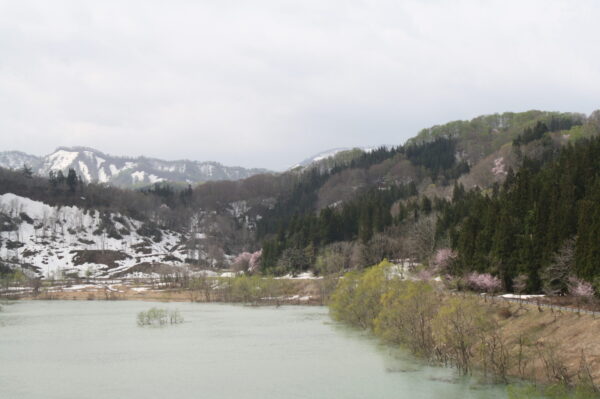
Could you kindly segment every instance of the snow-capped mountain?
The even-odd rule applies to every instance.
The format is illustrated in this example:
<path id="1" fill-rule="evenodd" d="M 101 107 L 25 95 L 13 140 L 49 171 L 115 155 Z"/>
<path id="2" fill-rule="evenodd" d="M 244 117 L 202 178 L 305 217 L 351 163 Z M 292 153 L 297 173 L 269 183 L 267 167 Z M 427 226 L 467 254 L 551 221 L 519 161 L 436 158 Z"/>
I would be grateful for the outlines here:
<path id="1" fill-rule="evenodd" d="M 106 183 L 121 186 L 147 185 L 162 181 L 194 183 L 219 180 L 236 180 L 246 178 L 256 174 L 269 172 L 264 169 L 248 169 L 241 167 L 231 167 L 222 165 L 216 162 L 204 162 L 184 160 L 168 161 L 152 158 L 141 157 L 133 158 L 112 156 L 91 148 L 79 147 L 62 147 L 47 156 L 39 157 L 16 151 L 0 152 L 0 167 L 18 169 L 26 165 L 32 169 L 33 173 L 42 176 L 47 176 L 51 171 L 56 172 L 61 171 L 65 172 L 72 167 L 84 181 Z"/>

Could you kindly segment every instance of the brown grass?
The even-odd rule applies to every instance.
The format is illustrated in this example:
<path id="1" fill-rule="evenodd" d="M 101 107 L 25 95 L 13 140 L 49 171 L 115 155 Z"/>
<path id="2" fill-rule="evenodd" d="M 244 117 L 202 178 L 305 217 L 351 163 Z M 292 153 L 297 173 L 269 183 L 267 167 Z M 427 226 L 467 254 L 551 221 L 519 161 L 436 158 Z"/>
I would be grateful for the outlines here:
<path id="1" fill-rule="evenodd" d="M 55 289 L 43 290 L 39 295 L 23 297 L 22 299 L 29 300 L 133 300 L 167 302 L 204 302 L 204 296 L 199 294 L 193 295 L 189 289 L 173 288 L 169 288 L 159 289 L 148 286 L 139 286 L 122 284 L 111 285 L 112 290 L 104 288 L 89 287 L 77 290 L 59 290 Z M 280 303 L 291 304 L 303 304 L 318 305 L 322 304 L 318 284 L 315 280 L 290 280 L 288 285 L 289 289 L 283 295 L 290 297 L 294 296 L 305 297 L 310 297 L 310 300 L 291 299 L 280 301 Z M 222 301 L 216 290 L 212 295 L 216 302 Z M 148 288 L 142 291 L 136 291 L 140 287 Z"/>
<path id="2" fill-rule="evenodd" d="M 540 312 L 536 305 L 526 305 L 497 303 L 491 305 L 500 326 L 502 334 L 507 340 L 511 348 L 511 359 L 510 374 L 519 376 L 547 383 L 559 382 L 557 373 L 548 372 L 549 366 L 564 367 L 565 374 L 571 383 L 577 383 L 583 376 L 581 372 L 582 366 L 586 366 L 596 384 L 600 384 L 600 317 L 569 312 L 558 312 L 545 308 Z M 520 370 L 517 359 L 519 348 L 525 353 L 527 366 Z M 582 363 L 582 353 L 586 361 Z"/>

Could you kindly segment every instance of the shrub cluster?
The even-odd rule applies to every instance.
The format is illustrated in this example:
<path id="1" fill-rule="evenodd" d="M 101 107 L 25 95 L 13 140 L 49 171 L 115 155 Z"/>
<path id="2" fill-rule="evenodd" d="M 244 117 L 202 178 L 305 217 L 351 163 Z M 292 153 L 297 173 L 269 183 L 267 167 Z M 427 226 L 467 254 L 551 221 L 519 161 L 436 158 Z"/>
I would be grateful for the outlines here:
<path id="1" fill-rule="evenodd" d="M 147 311 L 143 311 L 138 313 L 137 318 L 137 322 L 138 326 L 162 326 L 168 324 L 178 324 L 184 322 L 183 318 L 178 310 L 170 310 L 158 308 L 152 308 Z"/>
<path id="2" fill-rule="evenodd" d="M 505 380 L 508 372 L 508 360 L 506 343 L 499 335 L 495 319 L 489 309 L 475 298 L 452 296 L 444 299 L 428 282 L 403 280 L 395 274 L 393 265 L 385 261 L 362 272 L 351 272 L 344 275 L 333 294 L 329 305 L 333 318 L 361 328 L 369 329 L 388 343 L 405 347 L 415 354 L 433 361 L 454 366 L 463 374 L 469 373 L 475 364 L 484 365 L 484 370 Z"/>
<path id="3" fill-rule="evenodd" d="M 509 375 L 532 379 L 536 367 L 543 367 L 546 382 L 552 384 L 534 392 L 558 398 L 574 396 L 552 396 L 547 393 L 557 391 L 583 398 L 597 397 L 599 391 L 594 385 L 587 360 L 582 353 L 579 370 L 574 374 L 568 370 L 567 363 L 561 352 L 561 346 L 550 341 L 531 342 L 529 336 L 510 337 L 501 328 L 500 320 L 513 317 L 511 310 L 504 307 L 499 308 L 472 295 L 451 295 L 424 281 L 410 281 L 401 279 L 394 265 L 385 261 L 364 271 L 349 272 L 341 278 L 329 302 L 331 315 L 335 319 L 357 327 L 369 330 L 386 342 L 406 348 L 414 354 L 434 362 L 455 367 L 463 374 L 471 373 L 475 368 L 499 381 L 508 382 Z M 529 389 L 516 387 L 510 391 L 513 398 L 531 397 L 521 395 Z"/>

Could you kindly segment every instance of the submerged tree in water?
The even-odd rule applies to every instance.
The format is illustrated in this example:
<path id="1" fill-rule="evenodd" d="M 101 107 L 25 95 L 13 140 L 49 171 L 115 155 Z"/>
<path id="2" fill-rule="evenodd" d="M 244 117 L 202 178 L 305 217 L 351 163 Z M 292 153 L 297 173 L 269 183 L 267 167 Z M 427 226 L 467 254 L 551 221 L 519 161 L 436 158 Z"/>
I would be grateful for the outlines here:
<path id="1" fill-rule="evenodd" d="M 138 313 L 137 318 L 137 322 L 138 326 L 160 326 L 168 324 L 178 324 L 183 322 L 183 318 L 178 310 L 171 310 L 156 308 L 152 308 L 147 311 L 143 311 Z"/>

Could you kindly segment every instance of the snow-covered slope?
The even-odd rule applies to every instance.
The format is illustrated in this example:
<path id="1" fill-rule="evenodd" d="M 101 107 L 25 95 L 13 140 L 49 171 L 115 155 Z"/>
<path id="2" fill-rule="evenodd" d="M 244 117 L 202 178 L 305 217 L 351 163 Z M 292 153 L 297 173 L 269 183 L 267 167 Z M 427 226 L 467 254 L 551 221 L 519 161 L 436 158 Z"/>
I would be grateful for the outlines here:
<path id="1" fill-rule="evenodd" d="M 142 275 L 151 275 L 160 268 L 178 268 L 183 267 L 186 254 L 181 235 L 175 232 L 155 229 L 131 218 L 116 214 L 101 214 L 96 211 L 85 211 L 75 207 L 55 207 L 33 200 L 8 193 L 0 196 L 0 258 L 9 265 L 22 265 L 29 273 L 49 277 L 62 277 L 75 274 L 80 276 L 115 277 Z"/>
<path id="2" fill-rule="evenodd" d="M 204 162 L 183 160 L 171 161 L 141 157 L 136 158 L 118 157 L 108 155 L 94 149 L 82 147 L 61 147 L 51 154 L 43 157 L 38 157 L 15 151 L 0 152 L 0 167 L 15 169 L 21 168 L 25 164 L 32 168 L 34 173 L 45 177 L 52 171 L 66 173 L 69 168 L 73 168 L 86 182 L 97 182 L 123 186 L 137 186 L 151 184 L 162 181 L 194 183 L 219 180 L 237 180 L 261 173 L 269 173 L 263 169 L 248 169 L 240 167 L 228 167 L 215 162 Z"/>
<path id="3" fill-rule="evenodd" d="M 27 154 L 19 151 L 7 151 L 3 152 L 0 152 L 0 167 L 11 169 L 19 169 L 26 165 L 31 167 L 40 163 L 41 158 L 36 156 Z"/>

